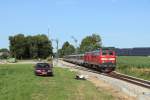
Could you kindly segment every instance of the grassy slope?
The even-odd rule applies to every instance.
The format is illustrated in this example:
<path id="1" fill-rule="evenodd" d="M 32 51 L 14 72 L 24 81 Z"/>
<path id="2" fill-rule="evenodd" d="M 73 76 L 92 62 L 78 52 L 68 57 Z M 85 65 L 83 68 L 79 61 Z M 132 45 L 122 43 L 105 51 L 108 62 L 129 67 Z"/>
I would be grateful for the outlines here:
<path id="1" fill-rule="evenodd" d="M 106 91 L 100 90 L 98 91 L 95 86 L 93 86 L 91 82 L 85 81 L 76 80 L 74 79 L 75 73 L 71 72 L 66 69 L 56 68 L 54 70 L 55 76 L 53 77 L 39 77 L 34 75 L 33 73 L 33 69 L 32 65 L 0 65 L 0 100 L 111 100 L 114 98 Z"/>
<path id="2" fill-rule="evenodd" d="M 118 71 L 125 74 L 131 75 L 136 77 L 141 78 L 148 80 L 150 80 L 150 57 L 141 57 L 131 56 L 127 57 L 125 56 L 123 57 L 118 57 L 117 64 L 117 71 Z"/>

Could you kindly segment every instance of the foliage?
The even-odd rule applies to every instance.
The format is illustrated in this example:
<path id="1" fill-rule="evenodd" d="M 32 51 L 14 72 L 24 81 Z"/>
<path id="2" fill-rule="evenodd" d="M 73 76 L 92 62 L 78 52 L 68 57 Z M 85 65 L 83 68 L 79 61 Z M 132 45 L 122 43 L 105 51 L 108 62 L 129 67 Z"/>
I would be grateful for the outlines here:
<path id="1" fill-rule="evenodd" d="M 33 72 L 33 65 L 27 64 L 14 64 L 10 65 L 0 65 L 0 100 L 101 100 L 111 100 L 115 98 L 107 91 L 102 90 L 104 89 L 99 89 L 99 90 L 91 83 L 88 81 L 84 81 L 76 80 L 74 79 L 75 75 L 75 72 L 71 72 L 67 69 L 58 68 L 54 68 L 54 77 L 45 77 L 35 76 Z"/>
<path id="2" fill-rule="evenodd" d="M 2 48 L 1 50 L 0 48 L 0 52 L 8 52 L 10 51 L 6 48 Z"/>
<path id="3" fill-rule="evenodd" d="M 60 48 L 59 51 L 59 56 L 61 57 L 65 55 L 69 55 L 75 53 L 75 47 L 72 45 L 68 42 L 68 41 L 64 43 L 61 50 Z"/>
<path id="4" fill-rule="evenodd" d="M 16 63 L 17 62 L 15 58 L 10 58 L 6 60 L 8 61 L 6 62 L 12 63 Z"/>
<path id="5" fill-rule="evenodd" d="M 80 51 L 81 53 L 86 52 L 87 52 L 91 51 L 96 50 L 102 46 L 101 37 L 100 36 L 96 34 L 92 34 L 91 36 L 88 36 L 83 39 L 80 46 Z"/>
<path id="6" fill-rule="evenodd" d="M 148 80 L 150 80 L 150 57 L 134 56 L 121 56 L 117 58 L 117 71 L 118 71 L 122 73 L 136 77 L 141 78 Z"/>
<path id="7" fill-rule="evenodd" d="M 46 58 L 47 62 L 50 62 L 48 63 L 53 64 L 53 58 L 50 56 Z"/>
<path id="8" fill-rule="evenodd" d="M 10 55 L 10 54 L 8 49 L 4 48 L 3 48 L 1 49 L 0 50 L 0 59 L 5 59 L 11 56 Z"/>
<path id="9" fill-rule="evenodd" d="M 17 34 L 19 35 L 11 36 L 9 37 L 10 45 L 10 50 L 12 57 L 14 57 L 18 59 L 24 59 L 39 58 L 45 58 L 51 55 L 52 55 L 52 46 L 51 41 L 49 41 L 48 37 L 46 35 L 42 35 L 28 36 L 25 37 L 23 34 Z"/>
<path id="10" fill-rule="evenodd" d="M 21 59 L 24 55 L 25 53 L 25 49 L 26 43 L 25 38 L 23 34 L 19 34 L 13 37 L 14 36 L 11 36 L 9 37 L 10 43 L 10 51 L 13 57 Z"/>

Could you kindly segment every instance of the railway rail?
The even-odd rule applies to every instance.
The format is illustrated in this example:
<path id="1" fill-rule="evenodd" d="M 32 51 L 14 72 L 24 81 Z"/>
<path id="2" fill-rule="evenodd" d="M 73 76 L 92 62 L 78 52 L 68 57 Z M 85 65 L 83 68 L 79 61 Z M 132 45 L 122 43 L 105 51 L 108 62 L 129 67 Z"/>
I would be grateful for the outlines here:
<path id="1" fill-rule="evenodd" d="M 150 89 L 150 81 L 145 80 L 138 78 L 130 76 L 116 72 L 116 71 L 112 72 L 110 74 L 106 74 L 107 76 L 119 79 L 125 81 L 129 82 L 136 85 L 144 87 Z"/>
<path id="2" fill-rule="evenodd" d="M 73 65 L 71 66 L 72 65 L 67 65 L 63 63 L 62 62 L 63 65 L 71 67 L 77 69 L 90 72 L 99 74 L 110 77 L 125 81 L 131 83 L 145 88 L 150 89 L 150 81 L 145 80 L 138 78 L 137 78 L 123 74 L 119 73 L 115 71 L 108 74 L 99 72 L 100 71 L 93 70 L 86 67 L 87 68 L 80 66 Z"/>

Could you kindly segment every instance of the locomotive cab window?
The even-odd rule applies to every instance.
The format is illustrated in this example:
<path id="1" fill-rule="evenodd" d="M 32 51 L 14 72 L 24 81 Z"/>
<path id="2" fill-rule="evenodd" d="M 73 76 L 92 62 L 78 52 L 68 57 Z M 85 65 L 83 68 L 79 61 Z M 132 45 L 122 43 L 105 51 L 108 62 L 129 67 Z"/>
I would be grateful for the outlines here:
<path id="1" fill-rule="evenodd" d="M 109 51 L 109 55 L 113 55 L 113 52 L 111 51 Z"/>
<path id="2" fill-rule="evenodd" d="M 97 51 L 93 52 L 94 57 L 95 56 L 98 56 L 100 52 L 98 51 Z"/>
<path id="3" fill-rule="evenodd" d="M 107 52 L 106 51 L 102 51 L 102 55 L 107 55 Z"/>

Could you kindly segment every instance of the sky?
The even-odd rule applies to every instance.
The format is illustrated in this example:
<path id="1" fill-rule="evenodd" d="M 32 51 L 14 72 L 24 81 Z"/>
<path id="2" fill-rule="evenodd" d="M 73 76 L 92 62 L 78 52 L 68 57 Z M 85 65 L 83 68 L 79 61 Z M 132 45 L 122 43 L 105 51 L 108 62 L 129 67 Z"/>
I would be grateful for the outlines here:
<path id="1" fill-rule="evenodd" d="M 78 41 L 79 46 L 81 41 L 85 36 L 91 35 L 92 33 L 96 33 L 100 35 L 102 39 L 103 46 L 114 46 L 120 48 L 143 47 L 150 47 L 150 0 L 0 0 L 0 48 L 9 48 L 9 42 L 8 37 L 20 33 L 26 34 L 24 35 L 48 34 L 48 27 L 49 29 L 49 37 L 55 39 L 59 39 L 59 47 L 61 47 L 64 42 L 68 41 L 74 45 L 75 44 L 71 36 L 74 36 Z M 53 42 L 53 46 L 56 46 L 55 42 Z"/>

